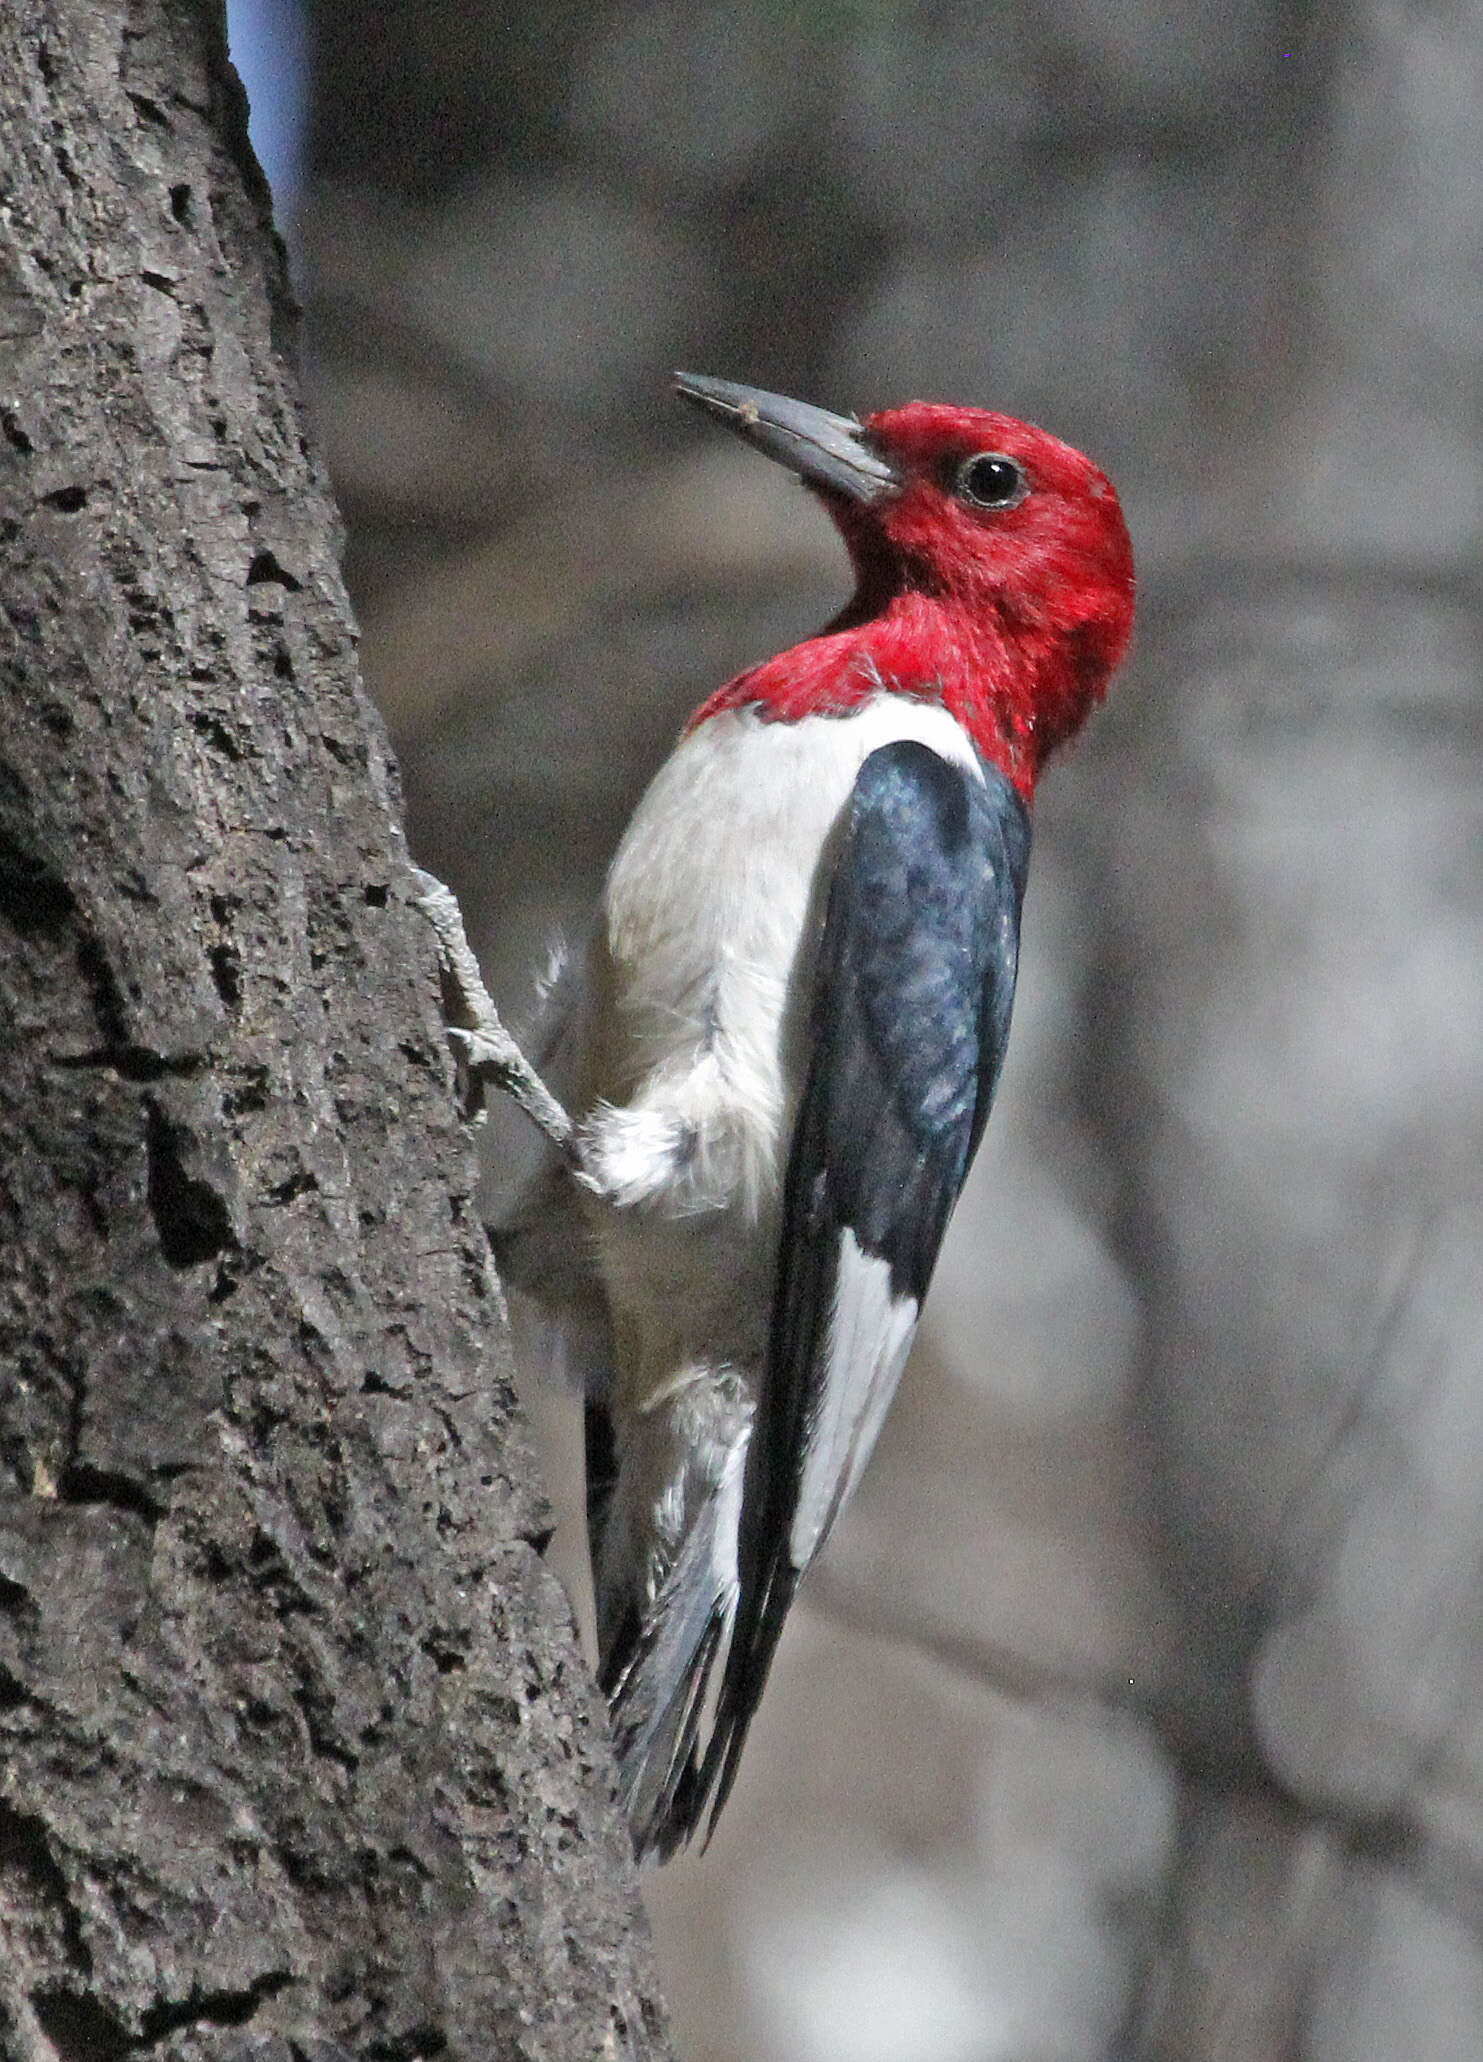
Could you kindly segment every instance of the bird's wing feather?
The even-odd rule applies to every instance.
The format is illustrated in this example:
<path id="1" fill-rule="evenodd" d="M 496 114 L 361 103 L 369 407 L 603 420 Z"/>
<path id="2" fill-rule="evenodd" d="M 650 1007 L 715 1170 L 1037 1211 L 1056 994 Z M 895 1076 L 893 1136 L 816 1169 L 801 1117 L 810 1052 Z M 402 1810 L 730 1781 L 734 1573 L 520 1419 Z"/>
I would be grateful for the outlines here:
<path id="1" fill-rule="evenodd" d="M 711 1823 L 724 1804 L 791 1596 L 865 1464 L 902 1369 L 948 1219 L 981 1134 L 1004 1058 L 1015 982 L 1020 912 L 1029 847 L 1029 817 L 1014 787 L 992 766 L 982 776 L 912 740 L 882 747 L 865 761 L 852 794 L 830 891 L 813 1001 L 808 1065 L 786 1178 L 778 1276 L 766 1369 L 750 1441 L 742 1498 L 738 1607 L 696 1807 L 718 1785 Z"/>

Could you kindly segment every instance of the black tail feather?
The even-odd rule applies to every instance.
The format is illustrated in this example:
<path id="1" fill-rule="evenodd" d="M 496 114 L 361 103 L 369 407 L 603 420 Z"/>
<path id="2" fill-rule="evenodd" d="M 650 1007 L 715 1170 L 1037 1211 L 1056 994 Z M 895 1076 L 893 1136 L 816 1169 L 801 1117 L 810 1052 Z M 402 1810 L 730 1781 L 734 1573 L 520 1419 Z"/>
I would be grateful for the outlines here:
<path id="1" fill-rule="evenodd" d="M 700 1784 L 697 1742 L 712 1674 L 733 1606 L 730 1585 L 716 1576 L 714 1522 L 696 1526 L 653 1602 L 643 1611 L 630 1604 L 605 1643 L 600 1678 L 609 1702 L 622 1796 L 639 1857 L 653 1851 L 665 1860 L 692 1836 L 704 1807 L 705 1789 Z"/>
<path id="2" fill-rule="evenodd" d="M 739 1616 L 733 1632 L 711 1734 L 699 1773 L 691 1832 L 711 1797 L 706 1835 L 708 1845 L 734 1785 L 749 1727 L 761 1699 L 781 1632 L 801 1576 L 784 1557 L 771 1568 L 765 1594 L 744 1620 Z"/>

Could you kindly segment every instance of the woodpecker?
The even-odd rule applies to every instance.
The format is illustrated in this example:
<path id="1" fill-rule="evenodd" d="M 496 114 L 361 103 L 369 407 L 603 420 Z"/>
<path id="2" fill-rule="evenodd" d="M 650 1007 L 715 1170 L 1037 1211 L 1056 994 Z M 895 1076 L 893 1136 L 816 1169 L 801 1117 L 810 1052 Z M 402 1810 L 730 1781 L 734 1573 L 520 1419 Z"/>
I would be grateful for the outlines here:
<path id="1" fill-rule="evenodd" d="M 495 1238 L 507 1279 L 549 1304 L 599 1364 L 587 1407 L 588 1504 L 602 1685 L 610 1704 L 623 1796 L 638 1852 L 666 1858 L 724 1806 L 792 1597 L 860 1478 L 901 1375 L 944 1232 L 988 1116 L 1009 1035 L 1035 781 L 1101 697 L 1132 631 L 1132 551 L 1114 487 L 1089 459 L 1039 428 L 978 408 L 912 402 L 858 421 L 743 385 L 681 373 L 677 391 L 799 476 L 835 519 L 854 567 L 855 596 L 822 632 L 744 673 L 703 702 L 638 805 L 613 858 L 587 953 L 553 1043 L 574 1123 L 572 1150 L 537 1180 Z"/>

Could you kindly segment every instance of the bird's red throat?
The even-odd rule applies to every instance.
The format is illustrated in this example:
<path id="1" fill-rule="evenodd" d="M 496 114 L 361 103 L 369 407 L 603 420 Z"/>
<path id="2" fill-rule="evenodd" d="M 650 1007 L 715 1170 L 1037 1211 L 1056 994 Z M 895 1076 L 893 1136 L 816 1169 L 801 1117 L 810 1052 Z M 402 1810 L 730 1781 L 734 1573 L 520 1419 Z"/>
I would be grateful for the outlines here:
<path id="1" fill-rule="evenodd" d="M 1076 732 L 1103 693 L 1122 646 L 1110 652 L 1096 622 L 1074 627 L 1008 619 L 1004 610 L 973 609 L 958 601 L 910 591 L 896 595 L 881 611 L 860 622 L 857 602 L 834 626 L 735 678 L 702 704 L 687 729 L 723 711 L 750 708 L 766 721 L 795 722 L 809 716 L 844 717 L 883 691 L 942 707 L 961 724 L 982 756 L 1003 771 L 1028 803 L 1047 755 Z"/>

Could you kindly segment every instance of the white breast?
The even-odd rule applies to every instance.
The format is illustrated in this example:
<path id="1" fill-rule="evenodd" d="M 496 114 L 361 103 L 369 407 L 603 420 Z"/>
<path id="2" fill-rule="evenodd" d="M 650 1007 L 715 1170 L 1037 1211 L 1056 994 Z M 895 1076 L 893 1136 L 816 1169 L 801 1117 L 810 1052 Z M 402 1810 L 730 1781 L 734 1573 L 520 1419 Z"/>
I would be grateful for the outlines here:
<path id="1" fill-rule="evenodd" d="M 823 920 L 821 863 L 865 757 L 888 741 L 914 738 L 978 773 L 978 761 L 958 723 L 940 708 L 882 693 L 849 715 L 767 723 L 748 710 L 718 714 L 682 741 L 643 797 L 615 856 L 604 897 L 605 1018 L 597 1087 L 609 1107 L 600 1157 L 611 1201 L 648 1205 L 673 1216 L 727 1210 L 754 1224 L 776 1199 L 802 1066 L 811 955 Z"/>

